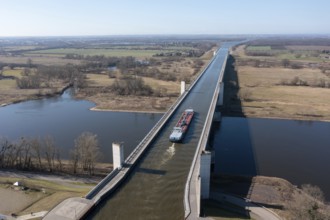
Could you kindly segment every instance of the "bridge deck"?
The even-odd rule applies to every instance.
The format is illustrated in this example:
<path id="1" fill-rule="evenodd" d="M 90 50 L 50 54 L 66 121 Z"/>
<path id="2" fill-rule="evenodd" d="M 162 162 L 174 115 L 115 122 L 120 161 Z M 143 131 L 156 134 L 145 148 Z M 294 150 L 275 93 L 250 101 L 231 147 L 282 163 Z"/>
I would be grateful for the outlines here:
<path id="1" fill-rule="evenodd" d="M 66 209 L 56 208 L 50 212 L 46 219 L 56 219 L 51 218 L 52 214 L 58 214 L 62 216 L 65 212 L 67 217 L 71 216 L 83 216 L 91 207 L 103 200 L 91 214 L 90 219 L 106 219 L 110 216 L 116 219 L 135 219 L 147 216 L 151 219 L 182 219 L 184 215 L 182 202 L 185 182 L 205 121 L 205 120 L 224 59 L 226 57 L 228 49 L 220 49 L 220 51 L 198 82 L 183 101 L 178 108 L 171 108 L 170 113 L 166 116 L 170 119 L 168 122 L 164 121 L 164 126 L 158 126 L 159 129 L 155 130 L 155 138 L 148 138 L 148 143 L 144 146 L 149 146 L 150 150 L 140 150 L 136 152 L 132 152 L 132 156 L 127 159 L 129 165 L 120 170 L 116 177 L 99 184 L 100 188 L 91 193 L 84 199 L 82 198 L 70 200 L 75 203 L 77 208 Z M 180 144 L 173 144 L 168 141 L 169 134 L 180 116 L 182 111 L 187 108 L 192 108 L 196 111 L 196 115 L 185 137 L 184 143 Z M 128 178 L 112 196 L 110 200 L 103 199 L 107 194 L 117 188 L 118 184 L 123 180 L 128 174 Z M 140 162 L 137 162 L 143 152 L 145 152 Z M 64 201 L 64 206 L 68 206 L 69 202 Z M 129 212 L 126 210 L 129 206 Z M 67 213 L 69 209 L 71 214 Z"/>

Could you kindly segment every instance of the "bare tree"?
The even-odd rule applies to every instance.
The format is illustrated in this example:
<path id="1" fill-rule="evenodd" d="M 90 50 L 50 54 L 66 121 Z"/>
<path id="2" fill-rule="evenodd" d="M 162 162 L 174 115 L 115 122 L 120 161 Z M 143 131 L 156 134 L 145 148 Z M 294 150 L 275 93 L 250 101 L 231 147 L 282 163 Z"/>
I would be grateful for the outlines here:
<path id="1" fill-rule="evenodd" d="M 57 170 L 61 172 L 63 167 L 61 156 L 61 152 L 59 148 L 56 148 L 56 158 L 58 165 L 58 166 Z"/>
<path id="2" fill-rule="evenodd" d="M 93 134 L 89 132 L 84 132 L 76 139 L 75 140 L 75 145 L 74 154 L 79 154 L 73 156 L 78 156 L 80 165 L 83 170 L 88 171 L 90 175 L 94 173 L 95 164 L 97 161 L 100 155 L 100 151 L 99 151 L 97 135 Z"/>
<path id="3" fill-rule="evenodd" d="M 286 68 L 289 67 L 290 63 L 290 60 L 286 59 L 283 59 L 282 62 L 282 66 Z"/>
<path id="4" fill-rule="evenodd" d="M 321 189 L 317 186 L 315 186 L 308 184 L 303 184 L 302 186 L 302 190 L 313 198 L 319 201 L 324 202 L 325 199 L 324 194 Z"/>
<path id="5" fill-rule="evenodd" d="M 20 166 L 23 169 L 29 170 L 31 167 L 32 163 L 31 156 L 32 142 L 30 139 L 26 138 L 23 137 L 19 143 L 19 144 L 21 151 L 20 150 L 21 154 L 23 160 L 20 160 L 19 168 Z"/>
<path id="6" fill-rule="evenodd" d="M 27 65 L 30 69 L 32 67 L 33 63 L 32 59 L 30 58 L 28 58 L 27 61 Z"/>
<path id="7" fill-rule="evenodd" d="M 78 149 L 75 147 L 71 152 L 71 161 L 72 171 L 75 175 L 77 172 L 77 171 L 79 160 L 79 156 Z"/>
<path id="8" fill-rule="evenodd" d="M 10 143 L 6 138 L 1 138 L 0 141 L 0 167 L 5 167 L 6 165 L 7 150 L 9 149 L 11 144 Z"/>
<path id="9" fill-rule="evenodd" d="M 56 151 L 54 143 L 54 141 L 50 136 L 46 136 L 44 139 L 44 143 L 45 157 L 47 162 L 48 168 L 49 171 L 52 172 L 54 168 L 55 162 L 54 162 Z"/>
<path id="10" fill-rule="evenodd" d="M 35 138 L 31 140 L 32 144 L 33 155 L 36 159 L 37 160 L 39 169 L 42 169 L 42 146 L 39 139 L 37 138 Z"/>

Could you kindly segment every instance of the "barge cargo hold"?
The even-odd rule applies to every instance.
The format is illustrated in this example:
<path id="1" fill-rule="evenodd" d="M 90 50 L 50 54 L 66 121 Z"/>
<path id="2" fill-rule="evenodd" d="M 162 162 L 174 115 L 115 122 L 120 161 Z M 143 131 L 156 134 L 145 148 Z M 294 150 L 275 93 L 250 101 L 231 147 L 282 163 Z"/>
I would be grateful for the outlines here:
<path id="1" fill-rule="evenodd" d="M 182 114 L 179 120 L 173 130 L 169 138 L 171 142 L 180 142 L 182 141 L 187 130 L 192 119 L 194 114 L 194 110 L 192 109 L 186 109 Z"/>

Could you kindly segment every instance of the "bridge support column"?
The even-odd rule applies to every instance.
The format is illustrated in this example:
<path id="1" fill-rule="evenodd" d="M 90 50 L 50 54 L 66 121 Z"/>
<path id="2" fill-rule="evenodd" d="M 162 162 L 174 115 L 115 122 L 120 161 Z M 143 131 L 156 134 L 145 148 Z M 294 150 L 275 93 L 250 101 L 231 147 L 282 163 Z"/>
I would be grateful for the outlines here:
<path id="1" fill-rule="evenodd" d="M 220 82 L 219 96 L 218 97 L 217 106 L 222 106 L 223 104 L 224 90 L 224 82 Z"/>
<path id="2" fill-rule="evenodd" d="M 203 151 L 200 158 L 201 159 L 200 164 L 200 169 L 201 187 L 201 199 L 207 199 L 209 198 L 210 186 L 210 181 L 211 163 L 211 153 L 206 151 Z"/>
<path id="3" fill-rule="evenodd" d="M 216 122 L 220 122 L 221 120 L 221 112 L 216 110 L 214 113 L 213 117 L 213 121 Z"/>
<path id="4" fill-rule="evenodd" d="M 124 147 L 123 143 L 114 142 L 112 143 L 113 157 L 113 169 L 120 168 L 123 166 L 124 160 Z"/>
<path id="5" fill-rule="evenodd" d="M 185 81 L 181 81 L 181 95 L 185 92 L 186 88 L 185 87 Z"/>

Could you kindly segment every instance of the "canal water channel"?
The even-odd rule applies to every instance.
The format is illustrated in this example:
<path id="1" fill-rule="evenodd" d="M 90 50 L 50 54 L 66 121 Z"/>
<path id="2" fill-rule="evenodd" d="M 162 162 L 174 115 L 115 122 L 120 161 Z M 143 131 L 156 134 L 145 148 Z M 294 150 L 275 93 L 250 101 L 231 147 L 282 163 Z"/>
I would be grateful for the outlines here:
<path id="1" fill-rule="evenodd" d="M 328 174 L 330 164 L 329 160 L 330 152 L 330 122 L 322 122 L 250 118 L 224 117 L 219 125 L 215 127 L 213 141 L 216 159 L 215 172 L 221 174 L 277 176 L 288 180 L 297 186 L 308 183 L 319 186 L 324 192 L 327 200 L 330 201 L 330 178 Z M 71 90 L 67 90 L 63 95 L 56 97 L 19 103 L 0 108 L 0 137 L 5 137 L 11 140 L 18 140 L 21 136 L 42 138 L 48 135 L 53 137 L 57 146 L 61 147 L 63 154 L 67 156 L 74 145 L 74 141 L 83 131 L 88 131 L 98 135 L 101 150 L 104 156 L 102 160 L 106 162 L 112 162 L 111 142 L 116 141 L 125 141 L 125 155 L 127 156 L 160 118 L 163 114 L 137 113 L 105 112 L 89 111 L 95 104 L 82 100 L 76 100 L 70 95 Z M 181 158 L 185 158 L 185 150 L 178 148 L 183 146 L 164 145 L 168 146 L 164 153 L 164 160 L 157 162 L 161 168 L 173 158 L 181 154 Z M 153 176 L 158 179 L 163 177 L 161 170 L 141 169 L 140 176 Z M 184 182 L 168 182 L 168 187 L 177 187 L 181 189 Z M 185 172 L 188 167 L 184 167 L 180 172 Z M 150 154 L 162 153 L 155 151 Z M 182 175 L 182 173 L 177 173 L 172 175 Z M 177 203 L 182 204 L 181 198 Z M 157 190 L 169 190 L 165 188 Z M 168 204 L 169 208 L 174 204 Z M 189 157 L 193 156 L 189 152 Z"/>

